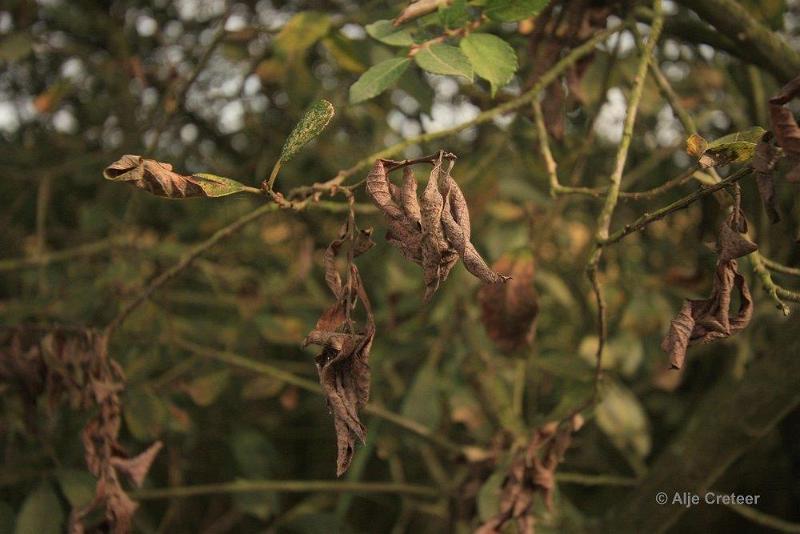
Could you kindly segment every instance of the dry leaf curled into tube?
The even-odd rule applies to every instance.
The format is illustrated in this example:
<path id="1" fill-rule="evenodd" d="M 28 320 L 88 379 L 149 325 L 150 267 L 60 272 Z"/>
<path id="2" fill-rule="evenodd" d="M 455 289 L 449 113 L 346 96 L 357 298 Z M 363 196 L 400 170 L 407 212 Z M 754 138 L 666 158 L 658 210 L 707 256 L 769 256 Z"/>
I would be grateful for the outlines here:
<path id="1" fill-rule="evenodd" d="M 353 248 L 353 258 L 365 252 L 375 244 L 370 240 L 371 230 L 358 231 L 351 227 L 353 223 L 350 219 L 342 228 L 337 239 L 330 244 L 324 256 L 325 279 L 337 301 L 324 312 L 318 321 L 314 330 L 308 334 L 303 346 L 314 344 L 322 346 L 322 351 L 315 359 L 320 381 L 333 417 L 337 440 L 337 476 L 341 476 L 348 468 L 352 460 L 357 439 L 364 442 L 366 438 L 366 430 L 359 418 L 359 410 L 365 406 L 369 397 L 370 378 L 369 355 L 375 332 L 375 324 L 370 302 L 364 289 L 358 269 L 354 264 L 349 264 L 347 280 L 343 281 L 336 266 L 336 260 L 346 243 Z M 351 316 L 360 300 L 366 319 L 365 326 L 360 331 Z"/>
<path id="2" fill-rule="evenodd" d="M 455 157 L 441 150 L 433 161 L 434 166 L 421 197 L 417 197 L 417 185 L 410 167 L 405 168 L 402 185 L 398 187 L 389 180 L 388 171 L 400 164 L 378 159 L 366 179 L 366 188 L 377 207 L 383 212 L 388 226 L 386 237 L 388 242 L 399 249 L 406 258 L 422 266 L 426 301 L 431 297 L 446 278 L 459 258 L 463 259 L 466 269 L 485 283 L 498 283 L 509 279 L 490 269 L 471 242 L 471 226 L 467 204 L 462 192 L 451 174 Z"/>
<path id="3" fill-rule="evenodd" d="M 790 101 L 800 95 L 800 75 L 785 85 L 775 96 L 770 99 L 770 116 L 774 134 L 778 144 L 783 150 L 789 160 L 792 164 L 792 168 L 785 178 L 791 182 L 800 181 L 800 129 L 790 109 L 784 106 Z"/>
<path id="4" fill-rule="evenodd" d="M 502 485 L 499 511 L 476 530 L 476 534 L 500 534 L 509 522 L 516 521 L 517 532 L 531 534 L 535 533 L 535 519 L 532 512 L 535 496 L 539 493 L 548 510 L 552 511 L 556 484 L 555 475 L 557 469 L 571 443 L 572 435 L 583 426 L 583 417 L 577 413 L 565 423 L 560 425 L 554 422 L 548 423 L 536 429 L 526 448 L 516 453 L 512 461 L 507 475 Z"/>
<path id="5" fill-rule="evenodd" d="M 512 279 L 504 284 L 491 284 L 483 286 L 478 293 L 478 299 L 481 306 L 481 320 L 490 338 L 503 352 L 512 352 L 531 343 L 535 333 L 536 318 L 539 310 L 537 293 L 533 284 L 534 272 L 534 258 L 528 250 L 510 254 L 505 254 L 492 266 L 495 270 L 509 273 Z"/>
<path id="6" fill-rule="evenodd" d="M 678 315 L 672 320 L 669 331 L 661 344 L 662 350 L 669 354 L 670 363 L 673 368 L 679 369 L 683 366 L 688 346 L 728 337 L 742 330 L 748 325 L 752 315 L 753 302 L 745 278 L 739 273 L 736 259 L 757 250 L 757 246 L 736 230 L 742 229 L 734 220 L 745 217 L 734 212 L 721 228 L 717 247 L 719 256 L 714 278 L 712 294 L 708 299 L 694 300 L 686 300 Z M 730 310 L 734 288 L 739 296 L 739 308 L 733 316 Z"/>
<path id="7" fill-rule="evenodd" d="M 233 180 L 211 174 L 200 173 L 191 175 L 184 175 L 174 172 L 171 164 L 143 158 L 137 155 L 125 155 L 117 161 L 106 167 L 103 174 L 106 179 L 111 181 L 128 182 L 137 187 L 157 196 L 173 199 L 178 199 L 194 197 L 220 197 L 240 192 L 244 189 L 243 185 Z"/>

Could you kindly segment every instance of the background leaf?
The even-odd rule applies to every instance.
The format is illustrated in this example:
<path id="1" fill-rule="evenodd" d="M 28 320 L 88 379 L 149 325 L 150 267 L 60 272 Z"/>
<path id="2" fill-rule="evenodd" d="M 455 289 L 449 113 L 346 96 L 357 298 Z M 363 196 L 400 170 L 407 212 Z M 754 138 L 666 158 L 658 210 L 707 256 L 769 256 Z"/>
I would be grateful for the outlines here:
<path id="1" fill-rule="evenodd" d="M 453 46 L 441 44 L 437 44 L 421 49 L 414 57 L 415 61 L 420 68 L 429 72 L 436 74 L 461 76 L 471 81 L 473 80 L 473 70 L 469 60 L 459 48 Z"/>
<path id="2" fill-rule="evenodd" d="M 367 33 L 373 38 L 387 45 L 402 47 L 414 45 L 414 40 L 408 28 L 399 28 L 394 26 L 390 20 L 379 20 L 365 26 Z"/>
<path id="3" fill-rule="evenodd" d="M 490 82 L 492 97 L 496 94 L 497 90 L 511 80 L 518 67 L 516 52 L 507 42 L 497 36 L 485 33 L 473 33 L 461 40 L 460 47 L 471 63 L 476 74 Z"/>
<path id="4" fill-rule="evenodd" d="M 375 65 L 368 70 L 350 87 L 349 98 L 351 104 L 356 104 L 377 96 L 397 81 L 407 69 L 411 61 L 410 59 L 404 57 L 386 60 Z"/>
<path id="5" fill-rule="evenodd" d="M 493 20 L 504 22 L 513 22 L 529 18 L 535 16 L 547 6 L 550 0 L 487 0 L 483 13 Z"/>
<path id="6" fill-rule="evenodd" d="M 60 534 L 65 517 L 59 499 L 49 483 L 43 482 L 26 497 L 16 521 L 15 534 Z"/>

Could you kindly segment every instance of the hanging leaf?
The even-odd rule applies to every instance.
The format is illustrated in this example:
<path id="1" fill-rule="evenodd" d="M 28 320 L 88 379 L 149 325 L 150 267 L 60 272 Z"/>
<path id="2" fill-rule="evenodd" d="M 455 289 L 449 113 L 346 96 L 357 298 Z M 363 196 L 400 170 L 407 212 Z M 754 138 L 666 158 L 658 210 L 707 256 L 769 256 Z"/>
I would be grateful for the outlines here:
<path id="1" fill-rule="evenodd" d="M 379 20 L 371 24 L 365 26 L 367 33 L 373 38 L 385 44 L 392 46 L 404 47 L 414 45 L 414 40 L 409 29 L 398 28 L 388 20 Z"/>
<path id="2" fill-rule="evenodd" d="M 549 0 L 488 0 L 484 6 L 483 13 L 491 19 L 502 22 L 514 22 L 534 17 L 548 5 Z"/>
<path id="3" fill-rule="evenodd" d="M 509 273 L 511 279 L 505 284 L 489 284 L 482 287 L 477 295 L 481 308 L 481 320 L 490 338 L 503 352 L 511 352 L 531 343 L 535 333 L 535 324 L 539 309 L 537 293 L 533 284 L 534 272 L 534 258 L 528 250 L 513 254 L 505 254 L 492 266 L 495 271 Z"/>
<path id="4" fill-rule="evenodd" d="M 326 14 L 314 11 L 301 11 L 292 17 L 284 26 L 275 39 L 275 48 L 280 54 L 288 56 L 295 55 L 304 52 L 329 33 L 331 25 L 330 17 Z"/>
<path id="5" fill-rule="evenodd" d="M 302 117 L 286 140 L 282 148 L 280 158 L 280 163 L 285 163 L 291 160 L 300 150 L 303 146 L 316 137 L 324 130 L 335 113 L 334 107 L 328 100 L 318 100 L 312 104 Z"/>
<path id="6" fill-rule="evenodd" d="M 210 174 L 201 173 L 192 175 L 182 175 L 173 171 L 171 164 L 150 160 L 137 155 L 125 155 L 120 159 L 105 168 L 103 175 L 107 180 L 119 182 L 128 182 L 137 187 L 157 196 L 173 199 L 196 197 L 221 197 L 240 192 L 246 189 L 244 185 L 231 179 Z"/>
<path id="7" fill-rule="evenodd" d="M 738 271 L 737 262 L 733 259 L 752 252 L 758 248 L 738 231 L 747 229 L 739 227 L 736 220 L 744 217 L 735 211 L 723 225 L 720 231 L 717 247 L 719 255 L 711 298 L 700 300 L 687 300 L 678 314 L 672 321 L 667 336 L 663 339 L 661 347 L 664 352 L 668 353 L 672 367 L 678 369 L 682 368 L 688 346 L 728 337 L 742 330 L 748 325 L 751 318 L 753 305 L 747 282 Z M 739 293 L 739 308 L 735 315 L 731 316 L 730 310 L 734 287 Z"/>
<path id="8" fill-rule="evenodd" d="M 756 173 L 757 187 L 765 210 L 771 223 L 776 224 L 781 218 L 778 209 L 773 173 L 777 160 L 777 151 L 772 142 L 773 136 L 771 132 L 766 132 L 757 145 L 753 163 L 753 167 Z"/>
<path id="9" fill-rule="evenodd" d="M 43 482 L 26 497 L 16 521 L 15 534 L 61 534 L 64 520 L 64 514 L 58 497 L 51 487 L 49 483 Z"/>
<path id="10" fill-rule="evenodd" d="M 769 101 L 770 107 L 770 116 L 774 134 L 778 144 L 783 150 L 793 167 L 786 176 L 787 181 L 794 182 L 800 181 L 800 129 L 791 110 L 784 106 L 800 94 L 800 75 L 789 82 Z"/>
<path id="11" fill-rule="evenodd" d="M 410 59 L 404 57 L 388 59 L 375 65 L 368 70 L 350 87 L 349 94 L 349 99 L 351 104 L 356 104 L 372 98 L 378 95 L 396 82 L 407 69 L 411 61 Z"/>
<path id="12" fill-rule="evenodd" d="M 421 49 L 414 57 L 416 63 L 422 69 L 435 74 L 450 75 L 461 76 L 471 81 L 473 80 L 473 70 L 469 61 L 462 51 L 458 48 L 453 46 L 441 44 L 437 44 Z"/>
<path id="13" fill-rule="evenodd" d="M 518 63 L 516 53 L 509 43 L 494 35 L 485 33 L 473 33 L 461 40 L 460 47 L 471 63 L 476 74 L 490 83 L 492 97 L 496 94 L 497 90 L 511 80 L 518 67 Z"/>

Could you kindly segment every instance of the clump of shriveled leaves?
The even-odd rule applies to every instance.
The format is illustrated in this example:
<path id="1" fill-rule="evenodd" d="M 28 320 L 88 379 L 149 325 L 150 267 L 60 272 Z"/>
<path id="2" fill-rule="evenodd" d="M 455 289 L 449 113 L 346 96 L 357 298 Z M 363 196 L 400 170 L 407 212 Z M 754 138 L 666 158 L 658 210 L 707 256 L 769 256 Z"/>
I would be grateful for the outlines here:
<path id="1" fill-rule="evenodd" d="M 571 443 L 573 433 L 579 430 L 583 424 L 583 417 L 577 414 L 561 425 L 556 422 L 547 423 L 534 431 L 532 439 L 526 447 L 514 456 L 501 489 L 500 509 L 496 515 L 492 517 L 477 529 L 476 534 L 496 534 L 504 531 L 505 525 L 514 520 L 517 524 L 517 532 L 528 534 L 535 534 L 535 519 L 532 513 L 535 495 L 540 494 L 548 510 L 552 511 L 555 488 L 555 474 L 558 466 Z"/>
<path id="2" fill-rule="evenodd" d="M 493 264 L 493 270 L 509 273 L 511 280 L 504 284 L 492 284 L 483 286 L 477 294 L 482 313 L 481 318 L 488 335 L 503 352 L 511 352 L 531 343 L 535 334 L 536 318 L 539 312 L 538 297 L 533 282 L 535 264 L 531 253 L 526 250 L 511 254 L 505 254 Z"/>
<path id="3" fill-rule="evenodd" d="M 201 173 L 189 175 L 184 175 L 174 172 L 171 164 L 144 158 L 137 155 L 125 155 L 117 161 L 106 167 L 103 174 L 106 179 L 111 181 L 128 182 L 137 187 L 157 196 L 173 199 L 179 199 L 193 197 L 220 197 L 240 192 L 246 189 L 244 185 L 231 179 L 210 174 Z"/>
<path id="4" fill-rule="evenodd" d="M 508 277 L 496 273 L 489 267 L 471 243 L 471 224 L 467 205 L 463 193 L 451 175 L 455 156 L 441 150 L 435 158 L 423 158 L 417 161 L 433 160 L 434 166 L 422 196 L 418 199 L 416 191 L 417 185 L 413 173 L 407 163 L 399 163 L 386 160 L 377 160 L 366 180 L 366 188 L 373 201 L 384 214 L 388 225 L 386 236 L 388 242 L 399 249 L 405 257 L 423 267 L 425 287 L 425 301 L 429 300 L 447 276 L 460 257 L 468 271 L 484 282 L 493 284 L 506 281 Z M 405 167 L 402 186 L 398 187 L 389 180 L 388 173 L 399 167 Z"/>
<path id="5" fill-rule="evenodd" d="M 366 405 L 369 397 L 370 379 L 369 356 L 375 332 L 375 324 L 370 302 L 364 288 L 358 269 L 351 260 L 368 250 L 375 244 L 371 239 L 371 229 L 357 231 L 352 216 L 343 226 L 337 239 L 330 244 L 324 257 L 326 283 L 336 298 L 335 303 L 323 313 L 305 340 L 304 345 L 314 344 L 322 347 L 322 351 L 315 359 L 321 385 L 327 398 L 327 402 L 333 416 L 337 439 L 337 476 L 341 475 L 348 469 L 354 453 L 356 440 L 366 441 L 366 429 L 360 421 L 358 411 Z M 346 282 L 343 282 L 336 264 L 336 260 L 346 242 L 349 246 Z M 366 318 L 365 327 L 358 329 L 352 315 L 360 299 Z"/>
<path id="6" fill-rule="evenodd" d="M 751 319 L 753 304 L 746 280 L 738 271 L 736 259 L 757 250 L 757 246 L 744 235 L 747 231 L 747 224 L 743 214 L 737 207 L 720 228 L 717 245 L 718 260 L 714 278 L 712 295 L 708 299 L 694 300 L 686 300 L 678 315 L 672 320 L 669 332 L 662 342 L 662 349 L 669 354 L 672 367 L 678 369 L 682 367 L 688 346 L 728 337 L 745 328 Z M 738 311 L 732 316 L 730 310 L 734 288 L 738 291 L 740 303 Z"/>
<path id="7" fill-rule="evenodd" d="M 70 533 L 77 534 L 84 532 L 83 518 L 99 506 L 104 505 L 108 530 L 121 534 L 129 532 L 133 515 L 138 505 L 123 490 L 120 475 L 126 475 L 137 487 L 141 485 L 162 445 L 159 441 L 135 458 L 128 457 L 118 440 L 121 423 L 121 402 L 119 395 L 123 391 L 125 378 L 121 367 L 107 355 L 107 336 L 93 330 L 85 329 L 41 328 L 30 326 L 22 326 L 0 333 L 0 382 L 9 384 L 18 388 L 28 410 L 33 412 L 38 397 L 46 395 L 51 409 L 64 399 L 74 409 L 96 409 L 96 413 L 86 424 L 81 434 L 88 469 L 97 479 L 95 495 L 92 501 L 83 508 L 73 510 L 70 517 Z"/>

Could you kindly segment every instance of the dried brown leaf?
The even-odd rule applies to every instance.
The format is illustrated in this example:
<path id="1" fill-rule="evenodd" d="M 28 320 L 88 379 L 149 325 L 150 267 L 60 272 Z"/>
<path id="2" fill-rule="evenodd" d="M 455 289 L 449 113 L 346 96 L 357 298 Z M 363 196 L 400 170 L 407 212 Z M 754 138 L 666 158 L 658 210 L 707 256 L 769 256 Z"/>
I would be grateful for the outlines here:
<path id="1" fill-rule="evenodd" d="M 315 344 L 322 347 L 322 351 L 315 359 L 321 385 L 326 397 L 328 406 L 334 418 L 334 426 L 337 438 L 337 476 L 343 474 L 351 463 L 357 440 L 364 441 L 366 437 L 366 430 L 360 421 L 358 411 L 366 405 L 369 397 L 370 371 L 368 361 L 375 330 L 373 313 L 357 267 L 351 263 L 348 267 L 347 281 L 343 282 L 336 266 L 336 260 L 345 242 L 351 242 L 353 258 L 369 249 L 373 244 L 370 238 L 371 230 L 359 231 L 351 227 L 352 223 L 350 219 L 343 226 L 337 239 L 332 242 L 325 255 L 326 280 L 337 301 L 322 314 L 315 328 L 305 339 L 304 345 Z M 360 300 L 366 316 L 366 325 L 358 330 L 351 314 Z"/>
<path id="2" fill-rule="evenodd" d="M 510 273 L 511 280 L 504 284 L 488 284 L 483 286 L 478 293 L 478 299 L 481 306 L 481 319 L 489 337 L 503 352 L 512 352 L 532 342 L 534 336 L 536 319 L 539 310 L 537 293 L 533 284 L 534 270 L 534 261 L 531 254 L 526 251 L 521 253 L 503 255 L 493 266 L 494 270 Z"/>
<path id="3" fill-rule="evenodd" d="M 132 458 L 127 458 L 113 457 L 110 462 L 116 469 L 129 477 L 137 487 L 141 487 L 148 472 L 155 458 L 163 446 L 162 441 L 157 441 L 144 451 L 138 455 Z"/>
<path id="4" fill-rule="evenodd" d="M 777 201 L 773 176 L 773 172 L 777 161 L 777 151 L 771 142 L 773 136 L 770 132 L 766 132 L 762 137 L 756 148 L 753 163 L 753 167 L 756 172 L 756 177 L 758 189 L 764 208 L 769 218 L 770 222 L 774 224 L 780 221 L 780 215 L 777 206 Z"/>

